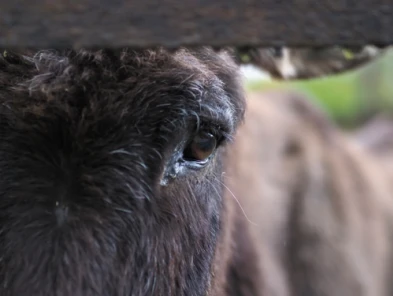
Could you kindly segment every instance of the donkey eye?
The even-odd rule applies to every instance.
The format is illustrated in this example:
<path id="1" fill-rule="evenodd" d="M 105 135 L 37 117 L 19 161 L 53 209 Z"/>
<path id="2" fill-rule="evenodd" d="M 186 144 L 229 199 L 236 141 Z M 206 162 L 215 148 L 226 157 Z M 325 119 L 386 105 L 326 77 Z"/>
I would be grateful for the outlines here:
<path id="1" fill-rule="evenodd" d="M 186 148 L 183 155 L 184 159 L 188 161 L 206 161 L 212 154 L 215 150 L 217 146 L 217 141 L 216 137 L 212 134 L 207 132 L 199 132 L 192 140 Z"/>

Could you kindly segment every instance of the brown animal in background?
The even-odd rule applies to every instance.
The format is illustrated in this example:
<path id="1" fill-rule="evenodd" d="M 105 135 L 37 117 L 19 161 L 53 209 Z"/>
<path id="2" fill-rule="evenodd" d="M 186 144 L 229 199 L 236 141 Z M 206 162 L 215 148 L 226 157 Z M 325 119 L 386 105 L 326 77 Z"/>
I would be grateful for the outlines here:
<path id="1" fill-rule="evenodd" d="M 391 273 L 392 265 L 393 187 L 385 167 L 378 162 L 374 154 L 343 133 L 315 106 L 299 94 L 282 90 L 250 95 L 244 125 L 239 129 L 230 157 L 232 166 L 228 170 L 226 183 L 244 209 L 240 211 L 234 202 L 229 207 L 230 217 L 227 221 L 236 221 L 232 236 L 233 254 L 227 257 L 233 258 L 230 284 L 237 278 L 241 284 L 229 286 L 234 295 L 374 295 L 392 295 Z M 226 201 L 233 197 L 227 196 Z"/>
<path id="2" fill-rule="evenodd" d="M 390 114 L 384 114 L 380 113 L 375 116 L 353 131 L 348 134 L 352 137 L 366 149 L 376 156 L 376 158 L 380 161 L 382 165 L 388 168 L 392 174 L 391 175 L 393 178 L 393 121 Z"/>
<path id="3" fill-rule="evenodd" d="M 383 177 L 384 173 L 369 154 L 345 139 L 322 114 L 296 95 L 281 93 L 271 93 L 251 99 L 246 121 L 238 133 L 233 147 L 230 143 L 243 116 L 244 102 L 236 66 L 228 53 L 199 48 L 192 50 L 181 49 L 170 52 L 163 49 L 44 52 L 25 56 L 5 51 L 0 59 L 0 295 L 9 296 L 148 296 L 212 296 L 361 295 L 391 295 L 389 272 L 391 259 L 390 244 L 391 211 L 390 186 Z"/>

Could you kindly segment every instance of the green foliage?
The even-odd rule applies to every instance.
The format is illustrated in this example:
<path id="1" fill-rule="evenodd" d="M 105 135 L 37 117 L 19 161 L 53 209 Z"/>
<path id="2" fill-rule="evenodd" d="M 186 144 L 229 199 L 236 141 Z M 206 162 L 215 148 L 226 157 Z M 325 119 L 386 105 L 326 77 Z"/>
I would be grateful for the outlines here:
<path id="1" fill-rule="evenodd" d="M 363 117 L 369 113 L 382 112 L 388 112 L 393 113 L 393 53 L 389 51 L 386 55 L 367 65 L 356 70 L 343 73 L 322 78 L 303 81 L 293 81 L 285 82 L 273 81 L 251 82 L 245 84 L 248 91 L 254 91 L 273 88 L 286 88 L 298 90 L 308 95 L 311 99 L 316 100 L 318 104 L 325 108 L 328 114 L 339 123 L 343 125 L 356 125 Z"/>

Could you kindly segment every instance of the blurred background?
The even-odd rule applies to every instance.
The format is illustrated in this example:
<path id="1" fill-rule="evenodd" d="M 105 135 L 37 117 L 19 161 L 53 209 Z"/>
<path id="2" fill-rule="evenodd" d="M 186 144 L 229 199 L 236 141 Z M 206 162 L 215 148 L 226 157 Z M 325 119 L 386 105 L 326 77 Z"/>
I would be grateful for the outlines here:
<path id="1" fill-rule="evenodd" d="M 393 114 L 393 82 L 391 78 L 393 75 L 393 52 L 390 48 L 385 54 L 366 64 L 353 70 L 350 70 L 340 74 L 330 75 L 324 77 L 305 80 L 279 81 L 271 78 L 269 74 L 251 65 L 242 66 L 246 90 L 250 92 L 272 88 L 285 88 L 294 89 L 306 93 L 310 99 L 314 101 L 327 111 L 331 118 L 342 127 L 346 129 L 350 129 L 355 128 L 364 123 L 377 114 Z"/>

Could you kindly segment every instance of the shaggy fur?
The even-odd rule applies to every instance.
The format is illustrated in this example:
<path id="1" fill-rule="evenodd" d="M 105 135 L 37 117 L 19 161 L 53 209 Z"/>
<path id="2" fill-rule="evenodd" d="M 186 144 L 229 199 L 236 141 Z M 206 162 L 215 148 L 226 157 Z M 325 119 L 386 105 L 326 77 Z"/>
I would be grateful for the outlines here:
<path id="1" fill-rule="evenodd" d="M 249 98 L 249 107 L 245 123 L 238 132 L 234 145 L 227 151 L 227 146 L 243 117 L 244 103 L 235 65 L 228 53 L 202 48 L 170 52 L 162 49 L 146 50 L 40 52 L 35 55 L 23 56 L 2 51 L 0 66 L 0 295 L 9 296 L 184 296 L 327 296 L 334 295 L 357 296 L 387 296 L 393 293 L 390 282 L 391 265 L 392 189 L 384 170 L 369 152 L 343 136 L 325 116 L 303 98 L 289 93 L 269 93 Z M 183 150 L 199 130 L 209 130 L 220 139 L 218 148 L 205 167 L 182 158 Z"/>
<path id="2" fill-rule="evenodd" d="M 386 168 L 378 161 L 374 154 L 338 130 L 325 114 L 299 94 L 283 91 L 273 91 L 263 94 L 255 94 L 249 97 L 245 125 L 239 129 L 231 154 L 233 161 L 227 175 L 227 184 L 238 199 L 247 217 L 237 209 L 230 220 L 236 219 L 238 225 L 231 240 L 235 242 L 236 266 L 232 268 L 231 279 L 238 279 L 237 283 L 230 281 L 232 289 L 238 291 L 232 295 L 324 296 L 341 295 L 387 296 L 393 293 L 391 281 L 392 264 L 393 186 Z"/>
<path id="3" fill-rule="evenodd" d="M 226 52 L 218 53 L 206 48 L 170 52 L 160 49 L 139 51 L 119 50 L 40 52 L 33 56 L 23 56 L 7 51 L 1 51 L 0 63 L 0 296 L 51 296 L 146 295 L 179 296 L 205 295 L 212 282 L 211 269 L 221 225 L 222 191 L 221 179 L 223 148 L 243 116 L 244 102 L 235 64 Z M 220 147 L 206 167 L 198 167 L 181 160 L 182 151 L 198 129 L 210 130 L 222 139 Z"/>

